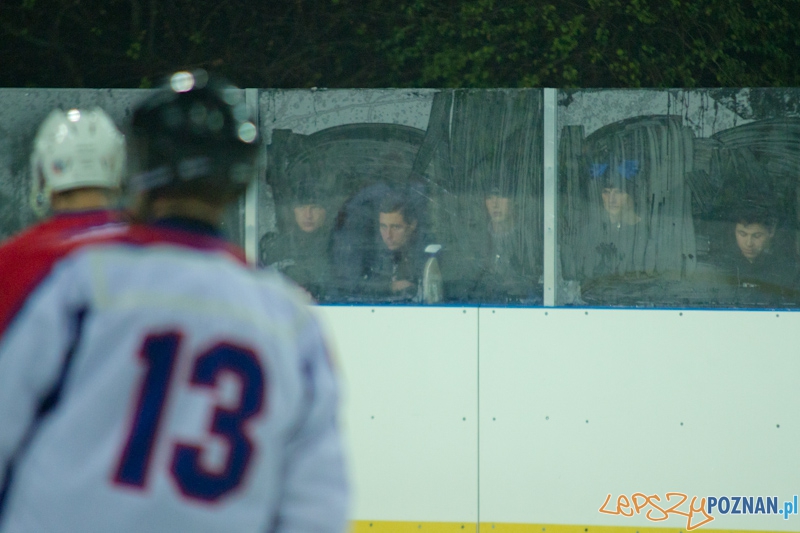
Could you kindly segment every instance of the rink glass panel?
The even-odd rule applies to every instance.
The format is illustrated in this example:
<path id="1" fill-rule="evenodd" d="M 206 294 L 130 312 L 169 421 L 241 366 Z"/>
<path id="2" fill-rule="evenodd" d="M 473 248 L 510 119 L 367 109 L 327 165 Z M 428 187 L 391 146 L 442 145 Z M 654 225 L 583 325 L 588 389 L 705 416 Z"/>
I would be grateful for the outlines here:
<path id="1" fill-rule="evenodd" d="M 40 124 L 55 107 L 63 109 L 100 107 L 105 110 L 125 133 L 135 106 L 151 92 L 145 89 L 10 89 L 0 89 L 0 159 L 0 240 L 7 238 L 38 220 L 30 205 L 30 160 L 32 144 Z M 244 207 L 241 201 L 226 211 L 223 223 L 223 231 L 228 238 L 240 245 L 244 245 Z"/>
<path id="2" fill-rule="evenodd" d="M 120 125 L 130 118 L 132 105 L 147 92 L 133 89 L 125 90 L 81 89 L 0 89 L 0 166 L 0 239 L 4 239 L 35 222 L 36 218 L 30 203 L 30 169 L 29 162 L 33 140 L 41 123 L 54 108 L 68 109 L 78 107 L 101 107 Z"/>
<path id="3" fill-rule="evenodd" d="M 436 303 L 526 305 L 542 304 L 542 90 L 432 91 L 270 91 L 261 93 L 260 110 L 262 127 L 268 140 L 264 189 L 258 194 L 263 205 L 273 206 L 274 219 L 260 220 L 259 264 L 279 269 L 302 284 L 321 303 L 419 304 L 423 302 L 423 268 L 433 256 L 441 276 L 441 297 Z M 406 243 L 393 251 L 381 235 L 379 224 L 382 200 L 394 194 L 406 205 L 401 221 L 408 225 Z M 316 228 L 310 221 L 305 232 L 299 219 L 311 204 L 324 218 Z M 392 291 L 388 286 L 392 277 L 410 282 L 404 291 Z M 497 232 L 486 199 L 500 197 L 500 208 L 494 202 Z M 424 252 L 428 245 L 439 245 L 437 254 Z"/>
<path id="4" fill-rule="evenodd" d="M 560 305 L 648 307 L 779 308 L 797 307 L 796 285 L 798 193 L 797 180 L 800 175 L 800 120 L 798 116 L 798 89 L 711 89 L 707 90 L 584 90 L 558 92 L 558 239 L 561 264 Z M 754 245 L 753 232 L 762 238 Z M 737 232 L 745 233 L 740 243 Z"/>
<path id="5" fill-rule="evenodd" d="M 316 264 L 313 293 L 320 303 L 423 304 L 418 272 L 413 287 L 397 295 L 365 290 L 363 282 L 386 248 L 379 230 L 378 202 L 390 190 L 406 195 L 416 218 L 410 264 L 417 273 L 431 256 L 421 250 L 430 243 L 442 246 L 435 256 L 443 284 L 439 304 L 541 306 L 546 289 L 555 297 L 545 305 L 602 307 L 791 308 L 797 307 L 797 178 L 800 173 L 800 93 L 794 88 L 766 89 L 648 90 L 557 90 L 554 131 L 545 131 L 544 90 L 247 90 L 266 142 L 260 171 L 249 208 L 244 199 L 227 212 L 223 228 L 230 239 L 249 248 L 258 265 L 280 264 L 289 275 L 298 233 L 295 210 L 301 197 L 324 203 L 323 236 L 303 250 Z M 2 89 L 0 168 L 0 237 L 5 238 L 36 221 L 28 202 L 30 146 L 39 123 L 53 107 L 103 107 L 124 129 L 134 106 L 148 90 L 62 89 Z M 756 259 L 750 262 L 736 237 L 737 219 L 744 213 L 752 219 L 762 216 L 768 237 Z M 496 232 L 486 199 L 495 194 L 507 199 L 505 224 Z M 556 162 L 552 195 L 545 195 L 545 161 L 550 154 Z M 627 205 L 614 220 L 602 192 L 617 188 L 617 204 Z M 553 287 L 545 287 L 547 256 L 556 258 Z M 557 237 L 550 242 L 543 237 L 551 225 Z M 545 212 L 555 213 L 554 221 L 545 223 Z"/>

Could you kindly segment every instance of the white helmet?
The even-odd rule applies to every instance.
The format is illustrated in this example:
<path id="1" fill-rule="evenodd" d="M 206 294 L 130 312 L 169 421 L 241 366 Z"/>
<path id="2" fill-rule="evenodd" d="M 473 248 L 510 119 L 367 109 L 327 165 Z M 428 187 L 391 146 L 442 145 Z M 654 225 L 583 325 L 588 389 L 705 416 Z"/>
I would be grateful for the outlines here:
<path id="1" fill-rule="evenodd" d="M 73 109 L 66 112 L 59 109 L 53 110 L 40 126 L 35 139 L 31 157 L 32 189 L 31 201 L 34 208 L 40 214 L 49 208 L 51 193 L 86 187 L 115 188 L 119 187 L 125 164 L 126 154 L 124 137 L 107 114 L 99 108 L 85 110 Z"/>

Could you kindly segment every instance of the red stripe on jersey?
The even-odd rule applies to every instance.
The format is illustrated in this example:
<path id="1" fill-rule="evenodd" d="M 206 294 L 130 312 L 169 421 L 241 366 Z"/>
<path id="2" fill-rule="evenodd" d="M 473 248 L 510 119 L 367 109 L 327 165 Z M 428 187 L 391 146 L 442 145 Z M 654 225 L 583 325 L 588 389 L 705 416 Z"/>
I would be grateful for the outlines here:
<path id="1" fill-rule="evenodd" d="M 50 272 L 54 263 L 69 251 L 62 246 L 63 241 L 91 227 L 102 226 L 119 222 L 122 217 L 117 213 L 105 210 L 59 214 L 28 229 L 9 240 L 0 247 L 0 282 L 2 286 L 0 293 L 0 336 L 4 333 L 13 318 L 22 306 L 27 297 Z"/>
<path id="2" fill-rule="evenodd" d="M 0 247 L 0 282 L 2 286 L 0 293 L 0 337 L 4 333 L 29 296 L 48 275 L 56 264 L 74 251 L 86 246 L 121 244 L 137 246 L 147 246 L 159 244 L 169 244 L 207 251 L 224 251 L 246 265 L 244 253 L 239 247 L 214 236 L 176 229 L 126 224 L 120 213 L 109 211 L 96 211 L 87 213 L 58 215 L 27 230 Z"/>

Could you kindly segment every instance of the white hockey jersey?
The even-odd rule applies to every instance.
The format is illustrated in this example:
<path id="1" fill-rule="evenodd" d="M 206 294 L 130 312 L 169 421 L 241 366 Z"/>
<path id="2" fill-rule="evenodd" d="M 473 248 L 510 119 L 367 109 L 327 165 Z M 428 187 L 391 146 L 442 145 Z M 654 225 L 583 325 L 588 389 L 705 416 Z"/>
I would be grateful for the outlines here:
<path id="1" fill-rule="evenodd" d="M 340 440 L 336 425 L 337 387 L 320 329 L 297 291 L 275 275 L 251 271 L 230 247 L 212 236 L 173 229 L 115 225 L 74 235 L 56 251 L 37 252 L 42 276 L 0 336 L 0 532 L 14 532 L 342 532 L 346 525 L 347 490 Z"/>

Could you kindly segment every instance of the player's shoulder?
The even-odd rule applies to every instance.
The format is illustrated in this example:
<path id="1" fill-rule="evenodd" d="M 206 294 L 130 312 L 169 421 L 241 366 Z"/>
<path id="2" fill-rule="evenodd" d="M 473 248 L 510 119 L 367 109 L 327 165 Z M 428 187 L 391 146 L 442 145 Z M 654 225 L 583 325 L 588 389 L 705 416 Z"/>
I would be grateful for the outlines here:
<path id="1" fill-rule="evenodd" d="M 277 270 L 270 268 L 263 269 L 251 269 L 249 274 L 253 279 L 255 284 L 259 286 L 261 290 L 267 294 L 270 301 L 277 303 L 278 300 L 284 305 L 291 306 L 300 309 L 304 314 L 307 310 L 307 307 L 314 303 L 310 295 L 299 287 L 289 278 Z"/>
<path id="2" fill-rule="evenodd" d="M 5 329 L 29 296 L 51 273 L 84 244 L 98 237 L 86 238 L 83 234 L 100 231 L 105 234 L 124 232 L 126 225 L 112 212 L 93 212 L 70 216 L 58 216 L 40 223 L 19 234 L 0 248 L 0 277 L 4 284 L 3 298 L 0 302 L 0 334 Z"/>
<path id="3" fill-rule="evenodd" d="M 140 224 L 134 224 L 129 227 L 124 235 L 117 236 L 116 241 L 143 247 L 165 246 L 205 253 L 226 255 L 241 265 L 246 265 L 245 253 L 239 246 L 228 241 L 220 235 L 196 231 L 191 231 L 175 227 Z"/>
<path id="4" fill-rule="evenodd" d="M 236 271 L 237 281 L 233 282 L 231 289 L 236 288 L 236 294 L 240 295 L 236 300 L 236 305 L 249 311 L 253 317 L 258 317 L 260 324 L 272 333 L 284 338 L 292 337 L 296 341 L 307 335 L 310 328 L 315 328 L 316 317 L 312 310 L 313 301 L 310 295 L 282 273 L 273 269 L 261 269 L 250 266 L 239 266 L 228 264 L 229 269 Z"/>
<path id="5" fill-rule="evenodd" d="M 64 221 L 59 218 L 52 218 L 37 223 L 25 229 L 14 235 L 4 242 L 0 248 L 0 258 L 22 254 L 41 246 L 43 239 L 50 239 L 63 231 L 65 227 Z"/>
<path id="6" fill-rule="evenodd" d="M 46 249 L 64 249 L 64 244 L 71 242 L 73 238 L 94 228 L 111 226 L 116 228 L 125 225 L 125 217 L 121 212 L 106 210 L 60 214 L 33 225 L 7 240 L 0 248 L 0 258 L 5 258 L 39 252 Z"/>
<path id="7" fill-rule="evenodd" d="M 112 212 L 99 211 L 89 213 L 66 216 L 58 216 L 35 225 L 27 229 L 0 246 L 0 274 L 4 279 L 13 278 L 15 273 L 25 273 L 27 278 L 34 271 L 46 272 L 76 249 L 87 243 L 106 238 L 110 234 L 118 234 L 125 231 L 127 225 L 123 218 Z"/>
<path id="8" fill-rule="evenodd" d="M 180 257 L 185 268 L 192 271 L 210 269 L 217 278 L 219 290 L 252 291 L 254 296 L 275 306 L 306 307 L 311 301 L 309 296 L 283 275 L 270 269 L 259 269 L 247 263 L 244 252 L 239 246 L 216 235 L 167 227 L 139 224 L 132 224 L 113 231 L 109 228 L 105 231 L 85 232 L 75 238 L 83 239 L 84 249 L 89 253 L 106 253 L 108 246 L 119 245 L 138 251 L 152 251 L 154 255 L 140 254 L 140 261 L 157 260 L 156 256 Z"/>
<path id="9" fill-rule="evenodd" d="M 154 251 L 162 253 L 178 253 L 182 251 L 195 252 L 208 255 L 223 256 L 240 265 L 246 264 L 244 251 L 238 246 L 225 240 L 221 236 L 147 224 L 131 223 L 123 223 L 91 227 L 76 233 L 63 240 L 62 247 L 76 248 L 89 254 L 107 253 L 109 249 L 121 247 L 141 251 Z"/>

